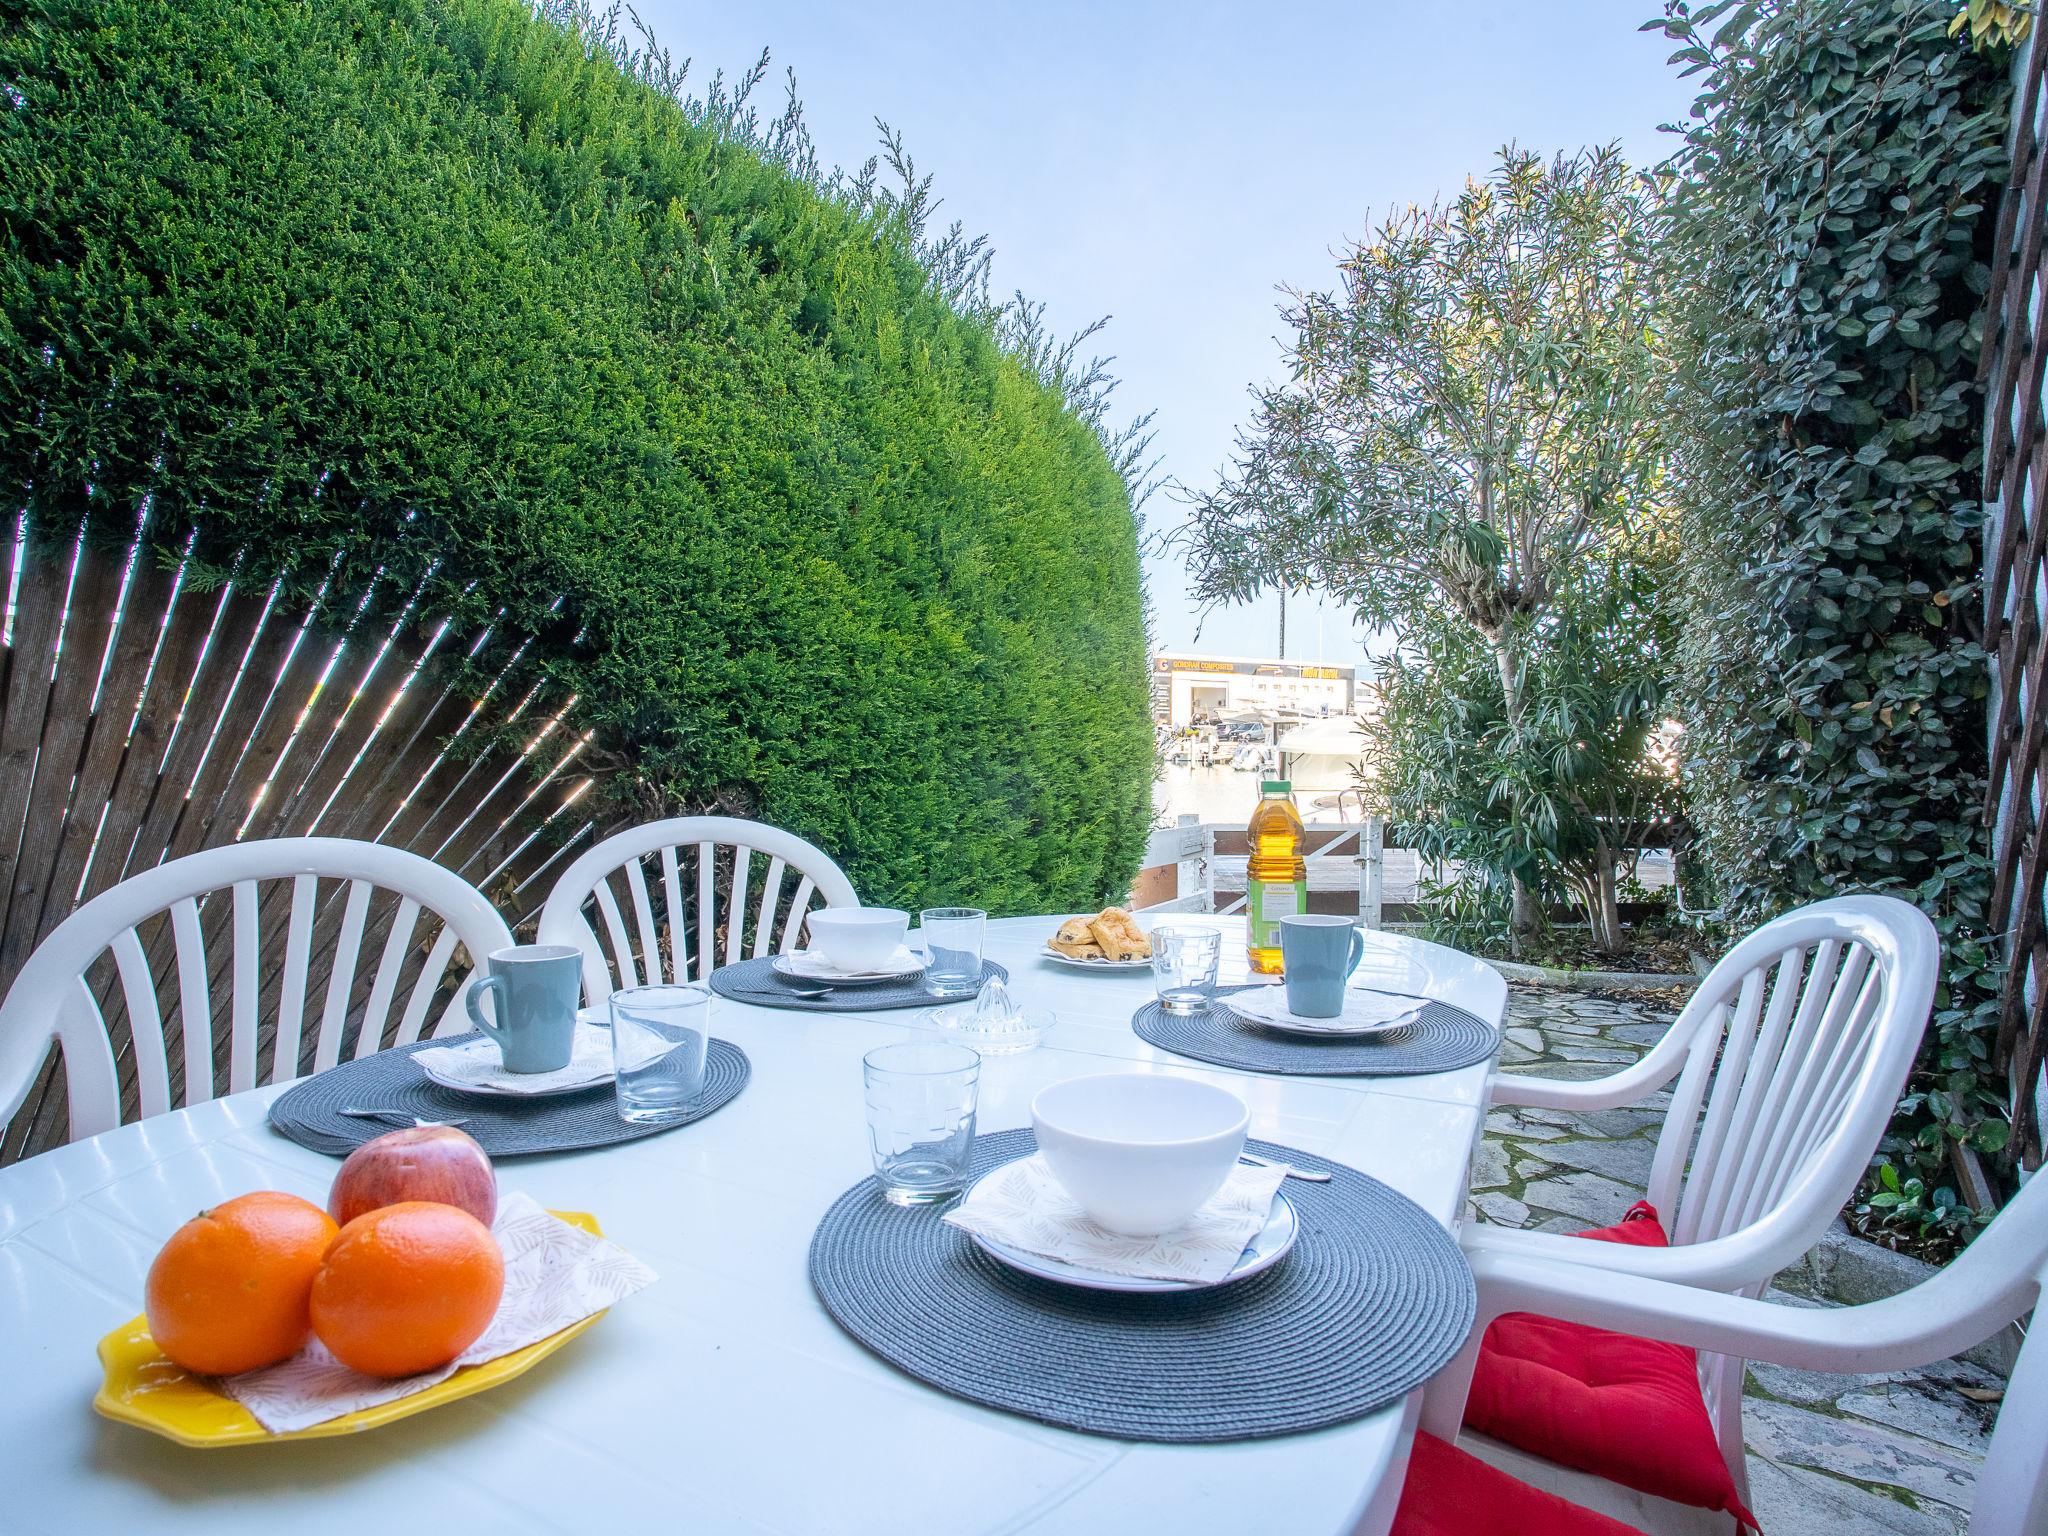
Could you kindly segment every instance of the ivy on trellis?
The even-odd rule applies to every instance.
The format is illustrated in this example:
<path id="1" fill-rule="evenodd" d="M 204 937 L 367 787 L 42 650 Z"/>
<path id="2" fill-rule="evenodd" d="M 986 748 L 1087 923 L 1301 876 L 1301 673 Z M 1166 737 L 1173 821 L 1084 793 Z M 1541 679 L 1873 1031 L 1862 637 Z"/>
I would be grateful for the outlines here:
<path id="1" fill-rule="evenodd" d="M 1952 1146 L 1997 1151 L 2007 1142 L 2001 1084 L 1991 1068 L 1999 962 L 1988 933 L 1989 849 L 1982 823 L 1988 671 L 1980 634 L 1983 511 L 1977 499 L 1983 392 L 1977 381 L 1989 247 L 2006 160 L 2006 62 L 1951 36 L 1950 0 L 1811 0 L 1798 4 L 1670 4 L 1658 26 L 1681 45 L 1673 59 L 1703 83 L 1683 148 L 1670 160 L 1668 255 L 1678 448 L 1675 483 L 1682 521 L 1680 679 L 1691 807 L 1718 896 L 1733 917 L 1750 922 L 1830 893 L 1878 889 L 1916 900 L 1937 923 L 1947 966 L 1931 1031 L 1882 1158 L 1900 1162 L 1932 1192 L 1916 1210 L 1889 1202 L 1890 1217 L 1941 1230 L 1964 1224 L 1947 1184 Z"/>

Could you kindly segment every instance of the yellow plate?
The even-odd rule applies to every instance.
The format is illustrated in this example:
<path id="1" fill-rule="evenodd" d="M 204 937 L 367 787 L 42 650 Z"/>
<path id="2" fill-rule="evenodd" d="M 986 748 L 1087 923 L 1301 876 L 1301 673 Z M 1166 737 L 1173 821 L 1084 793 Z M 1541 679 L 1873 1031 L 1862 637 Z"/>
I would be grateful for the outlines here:
<path id="1" fill-rule="evenodd" d="M 206 1448 L 297 1441 L 360 1433 L 481 1392 L 518 1376 L 595 1324 L 605 1313 L 600 1311 L 524 1348 L 478 1365 L 461 1368 L 451 1377 L 418 1393 L 336 1417 L 305 1429 L 281 1433 L 268 1432 L 245 1407 L 213 1386 L 210 1379 L 189 1373 L 164 1356 L 149 1333 L 145 1316 L 138 1316 L 105 1336 L 97 1346 L 105 1378 L 92 1403 L 101 1416 L 136 1426 L 188 1446 Z M 553 1211 L 552 1215 L 596 1235 L 603 1235 L 596 1218 L 584 1212 Z"/>

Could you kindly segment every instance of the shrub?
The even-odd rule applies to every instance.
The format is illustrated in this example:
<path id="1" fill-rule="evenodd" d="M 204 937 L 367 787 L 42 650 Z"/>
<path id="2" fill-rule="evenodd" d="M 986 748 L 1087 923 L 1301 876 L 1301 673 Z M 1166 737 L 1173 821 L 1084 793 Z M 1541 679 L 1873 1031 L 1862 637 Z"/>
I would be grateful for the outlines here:
<path id="1" fill-rule="evenodd" d="M 1403 647 L 1402 692 L 1381 723 L 1394 816 L 1427 825 L 1510 880 L 1518 932 L 1536 926 L 1535 883 L 1554 877 L 1582 899 L 1601 948 L 1620 946 L 1613 890 L 1616 803 L 1634 799 L 1642 765 L 1639 698 L 1588 698 L 1603 683 L 1587 673 L 1589 631 L 1623 615 L 1637 581 L 1628 549 L 1653 517 L 1661 462 L 1650 288 L 1653 197 L 1611 146 L 1545 159 L 1509 146 L 1492 172 L 1446 203 L 1394 213 L 1340 256 L 1337 283 L 1327 291 L 1286 293 L 1288 382 L 1256 390 L 1254 412 L 1219 487 L 1199 497 L 1183 534 L 1198 595 L 1241 602 L 1270 587 L 1311 584 L 1350 603 L 1355 618 L 1389 630 Z M 1611 750 L 1584 750 L 1579 734 L 1617 724 Z M 1610 632 L 1640 652 L 1652 643 Z"/>
<path id="2" fill-rule="evenodd" d="M 691 111 L 589 30 L 500 0 L 0 0 L 0 454 L 0 502 L 44 523 L 126 533 L 146 505 L 159 547 L 243 560 L 241 578 L 423 590 L 436 608 L 535 642 L 617 771 L 611 792 L 641 804 L 733 806 L 797 830 L 840 856 L 869 900 L 973 899 L 997 910 L 1081 906 L 1123 889 L 1143 850 L 1152 760 L 1133 498 L 1091 418 L 934 280 L 901 205 L 856 197 L 756 151 L 726 112 Z"/>
<path id="3" fill-rule="evenodd" d="M 1671 6 L 1665 29 L 1684 45 L 1676 58 L 1705 79 L 1685 148 L 1673 159 L 1667 251 L 1679 396 L 1680 663 L 1690 803 L 1723 904 L 1745 922 L 1843 890 L 1886 890 L 1920 902 L 1939 926 L 1948 970 L 1927 1044 L 1887 1152 L 1935 1187 L 1952 1140 L 1994 1150 L 2006 1139 L 1989 1062 L 1997 984 L 1986 925 L 1988 849 L 1980 818 L 1985 794 L 1987 662 L 1978 640 L 1982 510 L 1975 499 L 1983 396 L 1976 379 L 1991 221 L 2005 165 L 2006 69 L 1948 36 L 1955 7 L 1944 0 L 1810 0 L 1807 4 Z"/>
<path id="4" fill-rule="evenodd" d="M 1458 622 L 1416 620 L 1379 681 L 1381 708 L 1366 747 L 1366 775 L 1402 841 L 1426 859 L 1456 861 L 1474 890 L 1431 916 L 1438 933 L 1466 935 L 1516 879 L 1545 902 L 1564 896 L 1586 915 L 1591 949 L 1613 955 L 1626 948 L 1619 911 L 1629 854 L 1675 816 L 1678 784 L 1652 747 L 1664 715 L 1670 627 L 1660 591 L 1669 556 L 1648 533 L 1616 541 L 1603 561 L 1588 560 L 1553 592 L 1547 622 L 1526 640 L 1520 671 L 1526 705 L 1519 729 L 1507 716 L 1499 668 L 1480 636 Z M 1440 907 L 1447 898 L 1439 888 L 1429 906 Z"/>

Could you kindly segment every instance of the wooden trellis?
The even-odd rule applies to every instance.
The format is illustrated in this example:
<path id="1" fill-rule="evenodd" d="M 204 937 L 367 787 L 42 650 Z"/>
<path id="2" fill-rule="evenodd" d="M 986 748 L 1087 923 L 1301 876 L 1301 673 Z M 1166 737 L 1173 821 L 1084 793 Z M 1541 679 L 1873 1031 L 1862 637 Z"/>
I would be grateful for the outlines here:
<path id="1" fill-rule="evenodd" d="M 1989 294 L 1983 372 L 1988 391 L 1984 497 L 1990 515 L 1986 537 L 1986 645 L 1993 658 L 1989 787 L 1985 815 L 1992 832 L 1995 865 L 1992 922 L 2007 937 L 2009 961 L 1995 1051 L 2013 1089 L 2015 1142 L 2030 1167 L 2043 1158 L 2039 1087 L 2048 1047 L 2048 926 L 2044 926 L 2044 877 L 2048 877 L 2048 750 L 2048 443 L 2044 369 L 2048 367 L 2048 223 L 2048 93 L 2043 86 L 2048 54 L 2030 43 L 2016 62 L 2012 174 L 2003 197 Z"/>
<path id="2" fill-rule="evenodd" d="M 412 850 L 460 873 L 489 894 L 515 928 L 536 916 L 554 867 L 592 835 L 590 737 L 570 724 L 572 704 L 514 644 L 483 687 L 462 683 L 450 660 L 482 653 L 486 635 L 464 633 L 401 595 L 325 590 L 309 601 L 260 582 L 202 592 L 141 533 L 126 551 L 98 549 L 71 533 L 24 525 L 6 550 L 0 638 L 0 992 L 51 929 L 82 902 L 162 860 L 242 839 L 315 834 L 372 840 Z M 54 1054 L 0 1141 L 0 1165 L 63 1141 L 66 1127 L 61 1065 Z M 134 1093 L 124 1011 L 110 963 L 94 978 L 122 1062 L 124 1095 Z M 167 942 L 157 945 L 166 1018 L 177 988 Z M 205 924 L 224 931 L 233 919 L 225 896 L 203 908 Z M 391 914 L 374 910 L 363 950 L 376 954 Z M 262 930 L 283 940 L 289 881 Z M 207 950 L 224 967 L 233 946 L 209 935 Z M 339 922 L 340 890 L 335 890 L 320 920 Z"/>

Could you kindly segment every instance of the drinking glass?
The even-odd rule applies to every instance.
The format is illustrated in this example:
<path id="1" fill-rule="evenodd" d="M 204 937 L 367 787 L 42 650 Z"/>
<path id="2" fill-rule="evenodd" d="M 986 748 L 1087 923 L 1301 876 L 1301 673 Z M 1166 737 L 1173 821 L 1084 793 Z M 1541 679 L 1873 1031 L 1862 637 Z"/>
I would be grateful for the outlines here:
<path id="1" fill-rule="evenodd" d="M 970 1048 L 951 1043 L 917 1042 L 883 1046 L 863 1057 L 868 1130 L 875 1173 L 886 1199 L 900 1205 L 919 1205 L 944 1200 L 964 1188 L 974 1135 L 980 1055 Z"/>
<path id="2" fill-rule="evenodd" d="M 1165 1012 L 1182 1015 L 1206 1011 L 1216 991 L 1221 951 L 1221 931 L 1205 927 L 1161 924 L 1151 933 L 1153 967 L 1158 1004 Z"/>
<path id="3" fill-rule="evenodd" d="M 936 997 L 962 997 L 975 995 L 980 989 L 983 967 L 983 952 L 987 914 L 981 909 L 949 907 L 923 910 L 920 914 L 920 931 L 928 956 L 924 979 L 926 991 Z"/>
<path id="4" fill-rule="evenodd" d="M 621 1119 L 633 1124 L 666 1124 L 685 1117 L 704 1087 L 709 1036 L 710 992 L 700 985 L 657 985 L 618 990 L 609 997 L 617 1111 Z"/>

